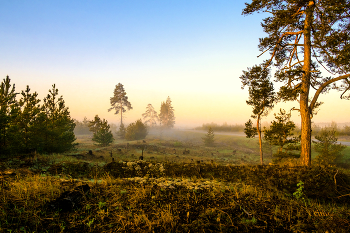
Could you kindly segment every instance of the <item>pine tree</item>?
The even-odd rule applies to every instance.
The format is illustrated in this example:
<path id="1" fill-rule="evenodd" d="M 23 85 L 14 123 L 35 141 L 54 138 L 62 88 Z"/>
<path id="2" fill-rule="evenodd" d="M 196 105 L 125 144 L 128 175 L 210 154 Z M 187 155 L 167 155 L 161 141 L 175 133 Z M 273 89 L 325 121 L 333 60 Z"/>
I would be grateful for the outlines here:
<path id="1" fill-rule="evenodd" d="M 315 158 L 315 161 L 320 165 L 328 165 L 333 163 L 338 159 L 339 159 L 344 155 L 340 153 L 347 147 L 341 144 L 337 144 L 337 140 L 338 138 L 336 136 L 337 132 L 333 129 L 335 128 L 329 127 L 331 128 L 326 128 L 321 130 L 318 135 L 314 136 L 317 140 L 313 141 L 314 143 L 314 150 L 320 154 Z"/>
<path id="2" fill-rule="evenodd" d="M 74 134 L 74 129 L 75 125 L 74 121 L 70 116 L 70 112 L 66 106 L 62 96 L 58 97 L 58 90 L 54 84 L 48 94 L 44 99 L 44 103 L 42 107 L 42 113 L 38 115 L 37 124 L 42 125 L 37 130 L 38 134 L 41 134 L 42 139 L 41 142 L 41 151 L 48 153 L 57 153 L 64 152 L 70 150 L 74 148 L 76 144 L 73 142 L 77 139 Z"/>
<path id="3" fill-rule="evenodd" d="M 212 128 L 210 126 L 207 133 L 202 139 L 206 147 L 207 146 L 214 146 L 214 136 L 215 136 Z"/>
<path id="4" fill-rule="evenodd" d="M 277 67 L 275 74 L 276 80 L 285 83 L 280 87 L 279 96 L 284 100 L 296 100 L 299 96 L 299 108 L 301 119 L 301 160 L 302 164 L 307 166 L 311 165 L 311 118 L 316 114 L 315 110 L 321 103 L 317 102 L 318 98 L 321 93 L 326 93 L 331 89 L 335 89 L 343 92 L 340 97 L 346 99 L 350 99 L 349 95 L 345 96 L 345 92 L 349 91 L 350 83 L 350 32 L 350 17 L 349 13 L 350 9 L 350 0 L 298 0 L 294 1 L 284 0 L 253 0 L 250 4 L 246 3 L 246 7 L 241 14 L 247 15 L 257 12 L 267 12 L 272 15 L 264 19 L 261 25 L 268 36 L 260 39 L 259 48 L 264 54 L 268 50 L 271 56 L 266 66 L 273 65 Z M 320 67 L 322 67 L 333 75 L 329 77 L 322 77 Z M 340 85 L 338 81 L 343 81 Z M 275 63 L 271 62 L 275 59 Z M 314 92 L 310 91 L 314 88 Z M 310 93 L 314 93 L 313 97 Z"/>
<path id="5" fill-rule="evenodd" d="M 26 153 L 30 153 L 34 150 L 36 150 L 40 142 L 36 136 L 37 132 L 36 130 L 37 126 L 35 125 L 37 121 L 36 121 L 41 111 L 40 105 L 39 104 L 41 100 L 37 98 L 38 94 L 37 91 L 31 94 L 29 86 L 27 86 L 25 91 L 21 91 L 21 98 L 18 103 L 19 107 L 19 113 L 16 121 L 18 125 L 18 131 L 20 135 L 20 142 L 19 146 L 22 152 Z"/>
<path id="6" fill-rule="evenodd" d="M 18 93 L 15 92 L 15 84 L 11 85 L 11 81 L 8 75 L 2 82 L 0 86 L 0 155 L 6 155 L 17 152 L 17 147 L 15 146 L 19 143 L 18 136 L 18 128 L 16 124 L 14 124 L 15 120 L 18 116 L 18 103 L 16 97 Z"/>
<path id="7" fill-rule="evenodd" d="M 97 132 L 101 127 L 101 122 L 102 122 L 98 115 L 97 115 L 93 118 L 95 119 L 88 122 L 89 132 L 90 130 L 93 134 L 97 133 Z"/>
<path id="8" fill-rule="evenodd" d="M 253 127 L 253 123 L 250 118 L 245 124 L 244 133 L 245 133 L 247 138 L 254 138 L 257 134 L 258 136 L 257 128 L 255 127 Z"/>
<path id="9" fill-rule="evenodd" d="M 294 154 L 290 152 L 293 150 L 299 150 L 298 146 L 295 144 L 299 142 L 299 137 L 294 137 L 293 131 L 295 128 L 294 122 L 290 121 L 291 113 L 287 114 L 285 110 L 280 109 L 280 111 L 278 114 L 274 114 L 276 120 L 272 121 L 269 129 L 264 129 L 264 139 L 268 141 L 272 145 L 279 146 L 277 153 L 273 156 L 277 157 L 276 162 L 280 161 L 282 158 L 295 157 L 299 157 L 299 154 Z"/>
<path id="10" fill-rule="evenodd" d="M 126 107 L 128 111 L 129 110 L 133 109 L 130 102 L 128 100 L 128 96 L 127 98 L 126 93 L 122 84 L 120 83 L 117 84 L 114 91 L 114 96 L 110 98 L 110 103 L 112 107 L 109 109 L 108 110 L 108 111 L 115 110 L 115 114 L 121 114 L 121 124 L 123 124 L 123 113 L 127 111 L 126 110 L 124 107 Z"/>
<path id="11" fill-rule="evenodd" d="M 158 115 L 157 112 L 156 112 L 151 104 L 148 104 L 146 110 L 146 112 L 142 114 L 142 116 L 145 121 L 146 126 L 148 123 L 150 127 L 152 127 L 156 126 L 156 122 L 159 121 Z"/>
<path id="12" fill-rule="evenodd" d="M 257 125 L 256 129 L 259 137 L 260 159 L 261 165 L 263 165 L 263 155 L 261 133 L 261 126 L 260 128 L 261 121 L 261 117 L 266 116 L 271 108 L 272 109 L 276 100 L 273 85 L 269 79 L 269 73 L 270 73 L 268 69 L 264 69 L 263 65 L 255 66 L 251 68 L 248 68 L 248 71 L 243 71 L 243 75 L 240 77 L 242 81 L 242 87 L 243 89 L 246 85 L 249 86 L 249 99 L 245 102 L 249 105 L 253 106 L 253 115 L 251 115 L 252 118 L 257 119 Z"/>
<path id="13" fill-rule="evenodd" d="M 175 124 L 175 121 L 174 110 L 171 104 L 172 101 L 171 100 L 169 96 L 168 97 L 166 101 L 167 102 L 162 102 L 159 116 L 159 119 L 161 126 L 168 128 L 173 128 Z"/>
<path id="14" fill-rule="evenodd" d="M 110 125 L 109 125 L 107 120 L 104 119 L 102 120 L 96 115 L 94 120 L 89 122 L 89 126 L 91 131 L 93 132 L 93 136 L 92 140 L 96 142 L 101 146 L 107 146 L 114 141 L 113 135 L 110 129 Z"/>
<path id="15" fill-rule="evenodd" d="M 119 130 L 117 134 L 118 134 L 118 135 L 121 139 L 125 139 L 126 130 L 124 124 L 120 124 Z"/>

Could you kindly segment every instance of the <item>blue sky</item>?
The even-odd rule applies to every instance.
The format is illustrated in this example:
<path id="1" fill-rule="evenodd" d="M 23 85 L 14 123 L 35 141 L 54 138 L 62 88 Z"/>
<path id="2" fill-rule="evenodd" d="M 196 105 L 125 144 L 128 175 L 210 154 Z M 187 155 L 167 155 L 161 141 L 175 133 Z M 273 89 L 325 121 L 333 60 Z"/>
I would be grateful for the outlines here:
<path id="1" fill-rule="evenodd" d="M 109 100 L 116 85 L 122 82 L 134 109 L 127 113 L 125 121 L 129 123 L 140 118 L 150 102 L 158 112 L 161 104 L 169 95 L 173 102 L 177 126 L 196 126 L 208 122 L 240 124 L 248 120 L 251 114 L 251 107 L 245 104 L 249 90 L 241 90 L 240 76 L 243 70 L 261 62 L 265 57 L 257 58 L 259 38 L 265 36 L 260 25 L 262 18 L 267 15 L 257 14 L 246 16 L 241 15 L 245 1 L 213 1 L 208 0 L 196 1 L 167 1 L 163 0 L 153 1 L 120 0 L 112 1 L 30 1 L 0 0 L 0 52 L 0 77 L 5 78 L 8 74 L 19 92 L 28 84 L 32 91 L 37 91 L 42 99 L 48 92 L 54 82 L 64 98 L 73 118 L 80 120 L 85 116 L 91 119 L 97 114 L 111 122 L 118 123 L 119 117 L 106 110 L 110 107 Z M 335 121 L 346 122 L 348 113 L 343 106 L 349 104 L 331 92 L 325 99 L 325 103 L 320 112 L 315 118 L 315 122 Z M 290 108 L 298 104 L 277 105 L 276 110 L 280 107 Z M 296 112 L 293 117 L 296 123 L 301 122 Z M 273 119 L 273 113 L 265 119 L 269 121 Z"/>

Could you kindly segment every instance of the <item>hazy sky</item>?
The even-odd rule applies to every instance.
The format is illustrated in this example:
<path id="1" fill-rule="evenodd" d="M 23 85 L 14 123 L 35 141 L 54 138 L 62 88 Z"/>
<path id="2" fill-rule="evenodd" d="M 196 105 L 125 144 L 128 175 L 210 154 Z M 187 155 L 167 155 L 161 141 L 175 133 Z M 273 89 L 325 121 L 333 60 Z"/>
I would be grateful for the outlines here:
<path id="1" fill-rule="evenodd" d="M 32 91 L 38 92 L 40 98 L 46 96 L 52 84 L 55 84 L 70 110 L 72 117 L 81 120 L 85 116 L 91 119 L 97 114 L 110 122 L 119 123 L 120 117 L 106 110 L 111 106 L 109 100 L 117 83 L 123 84 L 133 108 L 126 114 L 125 122 L 130 123 L 140 118 L 149 103 L 159 112 L 161 102 L 170 96 L 175 111 L 176 127 L 195 126 L 210 122 L 235 124 L 242 124 L 250 118 L 252 108 L 246 105 L 248 89 L 241 90 L 240 76 L 245 69 L 263 61 L 266 57 L 257 58 L 259 38 L 265 36 L 260 25 L 261 19 L 268 15 L 256 14 L 247 17 L 241 15 L 245 0 L 196 0 L 144 0 L 84 1 L 46 0 L 36 1 L 0 0 L 0 78 L 4 79 L 8 74 L 19 92 L 29 85 Z M 335 91 L 323 96 L 320 100 L 325 102 L 318 115 L 313 118 L 314 122 L 349 122 L 350 102 L 339 99 L 339 95 Z M 278 104 L 275 109 L 297 107 L 298 103 Z M 298 125 L 301 119 L 295 111 L 292 118 Z M 272 113 L 265 120 L 270 121 L 274 118 Z"/>

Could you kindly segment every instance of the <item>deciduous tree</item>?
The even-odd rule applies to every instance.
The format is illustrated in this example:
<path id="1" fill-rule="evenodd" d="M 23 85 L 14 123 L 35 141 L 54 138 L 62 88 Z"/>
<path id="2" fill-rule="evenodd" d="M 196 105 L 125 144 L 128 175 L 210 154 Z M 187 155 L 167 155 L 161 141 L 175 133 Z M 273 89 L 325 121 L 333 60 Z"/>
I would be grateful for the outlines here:
<path id="1" fill-rule="evenodd" d="M 299 108 L 301 119 L 301 160 L 303 165 L 311 165 L 311 120 L 315 112 L 315 108 L 321 104 L 317 102 L 320 94 L 328 92 L 331 89 L 342 91 L 341 98 L 348 99 L 350 96 L 345 94 L 350 88 L 350 65 L 349 61 L 350 57 L 350 0 L 297 0 L 293 1 L 287 0 L 252 0 L 243 10 L 242 14 L 247 15 L 257 12 L 266 12 L 272 15 L 264 19 L 261 25 L 268 36 L 260 39 L 259 48 L 263 53 L 269 51 L 271 56 L 266 66 L 273 65 L 278 68 L 275 74 L 275 78 L 279 81 L 284 83 L 279 92 L 280 97 L 284 100 L 295 100 L 299 97 Z M 332 75 L 328 77 L 321 76 L 321 67 Z M 314 88 L 313 97 L 309 91 Z"/>
<path id="2" fill-rule="evenodd" d="M 114 96 L 110 98 L 110 103 L 112 107 L 109 109 L 108 110 L 108 111 L 115 110 L 115 114 L 119 114 L 120 112 L 121 118 L 121 124 L 123 124 L 122 119 L 123 121 L 123 113 L 129 110 L 133 109 L 130 102 L 129 103 L 128 98 L 126 95 L 126 91 L 125 93 L 124 86 L 120 83 L 117 84 L 114 91 Z"/>
<path id="3" fill-rule="evenodd" d="M 126 129 L 125 138 L 128 140 L 138 140 L 143 139 L 147 136 L 148 132 L 146 126 L 142 123 L 141 119 L 140 119 L 135 122 L 130 124 Z"/>

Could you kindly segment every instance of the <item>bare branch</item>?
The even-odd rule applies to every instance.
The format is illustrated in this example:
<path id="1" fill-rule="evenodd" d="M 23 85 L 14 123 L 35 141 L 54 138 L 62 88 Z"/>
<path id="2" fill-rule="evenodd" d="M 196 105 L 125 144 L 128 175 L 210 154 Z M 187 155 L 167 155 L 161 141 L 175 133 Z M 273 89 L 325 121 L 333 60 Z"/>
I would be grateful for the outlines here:
<path id="1" fill-rule="evenodd" d="M 279 39 L 274 48 L 273 54 L 272 55 L 270 59 L 265 67 L 265 68 L 269 66 L 275 55 L 277 48 L 281 42 L 284 37 L 288 35 L 298 35 L 303 33 L 303 30 L 296 32 L 284 32 L 280 38 Z"/>
<path id="2" fill-rule="evenodd" d="M 320 94 L 324 89 L 325 88 L 330 84 L 340 80 L 349 78 L 350 76 L 350 74 L 345 74 L 347 75 L 343 75 L 336 78 L 331 79 L 321 85 L 316 92 L 314 96 L 310 105 L 310 110 L 312 111 L 318 98 Z M 343 95 L 345 92 L 342 94 Z"/>
<path id="3" fill-rule="evenodd" d="M 288 67 L 281 68 L 283 69 L 281 70 L 288 69 L 289 69 L 300 63 L 304 62 L 304 60 L 300 61 L 299 61 Z"/>

